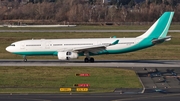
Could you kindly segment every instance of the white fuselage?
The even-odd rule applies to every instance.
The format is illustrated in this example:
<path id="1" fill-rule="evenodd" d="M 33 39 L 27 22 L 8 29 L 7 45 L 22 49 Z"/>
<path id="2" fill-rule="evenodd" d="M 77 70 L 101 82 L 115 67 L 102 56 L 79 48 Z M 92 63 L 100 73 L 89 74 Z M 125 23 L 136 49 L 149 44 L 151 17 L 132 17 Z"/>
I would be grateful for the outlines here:
<path id="1" fill-rule="evenodd" d="M 92 46 L 95 45 L 99 45 L 110 44 L 115 41 L 118 40 L 119 40 L 118 44 L 106 47 L 106 50 L 115 50 L 127 48 L 138 43 L 141 39 L 139 38 L 94 38 L 92 39 L 47 39 L 33 40 L 35 39 L 30 40 L 26 40 L 20 41 L 13 43 L 12 44 L 16 45 L 14 46 L 8 46 L 6 49 L 7 51 L 18 54 L 23 55 L 24 52 L 28 52 L 32 53 L 28 55 L 33 55 L 33 53 L 34 52 L 42 52 L 42 54 L 38 54 L 43 56 L 43 52 L 55 52 L 71 50 L 75 48 L 84 47 Z M 38 55 L 36 54 L 34 54 L 34 55 Z M 25 53 L 24 55 L 26 55 Z"/>

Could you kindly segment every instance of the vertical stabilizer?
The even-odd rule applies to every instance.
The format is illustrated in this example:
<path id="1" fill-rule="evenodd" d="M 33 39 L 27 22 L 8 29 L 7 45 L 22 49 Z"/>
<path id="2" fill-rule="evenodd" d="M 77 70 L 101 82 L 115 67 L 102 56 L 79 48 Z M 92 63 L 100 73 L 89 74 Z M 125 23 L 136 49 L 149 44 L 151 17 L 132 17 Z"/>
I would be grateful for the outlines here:
<path id="1" fill-rule="evenodd" d="M 165 12 L 151 27 L 143 34 L 137 37 L 138 38 L 149 38 L 149 37 L 153 38 L 157 38 L 157 39 L 166 37 L 167 34 L 172 20 L 174 13 L 175 12 Z"/>

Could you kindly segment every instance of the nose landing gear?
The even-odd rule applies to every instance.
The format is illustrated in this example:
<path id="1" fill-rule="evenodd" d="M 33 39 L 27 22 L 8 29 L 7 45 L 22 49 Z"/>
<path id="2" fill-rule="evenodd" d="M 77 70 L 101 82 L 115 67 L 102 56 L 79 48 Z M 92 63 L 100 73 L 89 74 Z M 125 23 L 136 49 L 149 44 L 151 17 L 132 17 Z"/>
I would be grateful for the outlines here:
<path id="1" fill-rule="evenodd" d="M 23 56 L 23 61 L 26 62 L 27 62 L 27 60 L 26 56 Z"/>

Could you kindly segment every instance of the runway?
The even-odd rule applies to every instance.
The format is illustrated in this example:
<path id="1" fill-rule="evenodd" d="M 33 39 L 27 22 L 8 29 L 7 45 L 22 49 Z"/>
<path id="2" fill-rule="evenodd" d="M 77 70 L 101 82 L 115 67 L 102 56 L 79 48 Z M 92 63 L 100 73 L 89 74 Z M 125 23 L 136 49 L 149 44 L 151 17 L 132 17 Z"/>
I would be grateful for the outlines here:
<path id="1" fill-rule="evenodd" d="M 142 67 L 140 68 L 145 67 L 180 67 L 180 60 L 106 60 L 98 61 L 98 60 L 93 63 L 84 63 L 83 60 L 73 60 L 67 61 L 53 60 L 46 60 L 34 59 L 30 59 L 26 62 L 24 62 L 20 59 L 0 59 L 0 66 L 68 66 L 81 67 L 79 66 L 88 67 L 128 67 L 132 68 L 137 67 L 135 68 Z"/>
<path id="2" fill-rule="evenodd" d="M 56 32 L 79 32 L 77 33 L 86 32 L 90 32 L 88 33 L 92 32 L 90 33 L 99 32 L 146 32 L 146 30 L 0 30 L 0 32 L 51 32 L 49 33 Z M 180 32 L 180 30 L 169 30 L 169 32 Z"/>

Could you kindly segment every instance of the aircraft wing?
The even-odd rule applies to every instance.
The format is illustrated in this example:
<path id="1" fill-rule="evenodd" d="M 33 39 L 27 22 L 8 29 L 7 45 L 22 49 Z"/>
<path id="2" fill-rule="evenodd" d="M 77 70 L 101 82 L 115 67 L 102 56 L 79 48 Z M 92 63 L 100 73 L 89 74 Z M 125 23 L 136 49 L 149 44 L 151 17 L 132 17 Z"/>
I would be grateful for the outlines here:
<path id="1" fill-rule="evenodd" d="M 153 39 L 152 42 L 154 44 L 162 43 L 162 42 L 171 40 L 171 36 L 166 36 L 166 37 L 158 39 Z"/>
<path id="2" fill-rule="evenodd" d="M 89 52 L 97 54 L 96 53 L 98 52 L 106 49 L 107 45 L 91 45 L 93 46 L 82 47 L 78 47 L 73 49 L 73 51 L 83 52 L 87 52 L 85 51 Z"/>
<path id="3" fill-rule="evenodd" d="M 77 47 L 69 49 L 70 48 L 66 49 L 67 48 L 63 49 L 57 51 L 64 52 L 66 51 L 71 52 L 75 52 L 79 53 L 84 52 L 90 52 L 95 54 L 98 53 L 98 52 L 106 49 L 107 45 L 90 45 L 92 46 L 78 47 Z"/>
<path id="4" fill-rule="evenodd" d="M 90 52 L 96 54 L 97 52 L 105 50 L 107 46 L 109 46 L 113 45 L 118 44 L 119 40 L 114 41 L 113 43 L 104 45 L 94 45 L 83 47 L 77 47 L 72 49 L 72 51 L 85 52 Z"/>

